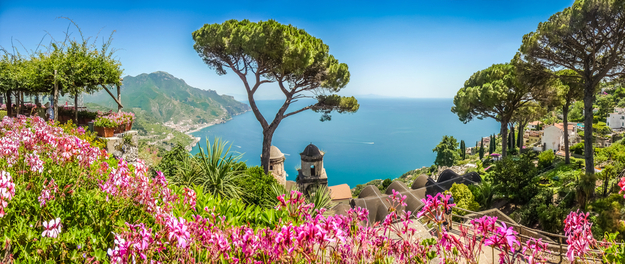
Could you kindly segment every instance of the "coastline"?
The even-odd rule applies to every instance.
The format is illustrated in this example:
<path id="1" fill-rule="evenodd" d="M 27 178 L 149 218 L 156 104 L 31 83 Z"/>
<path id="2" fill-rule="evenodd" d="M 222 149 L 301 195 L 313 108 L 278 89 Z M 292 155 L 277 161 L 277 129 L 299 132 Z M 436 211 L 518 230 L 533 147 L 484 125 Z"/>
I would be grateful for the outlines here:
<path id="1" fill-rule="evenodd" d="M 192 125 L 194 128 L 185 132 L 184 133 L 194 140 L 185 148 L 187 151 L 191 151 L 193 147 L 194 147 L 198 144 L 201 139 L 201 137 L 196 137 L 191 134 L 195 133 L 200 131 L 211 126 L 218 124 L 222 124 L 233 119 L 233 117 L 250 111 L 252 110 L 248 110 L 243 112 L 232 115 L 226 119 L 222 117 L 223 118 L 217 118 L 212 121 L 208 123 L 198 124 Z M 182 132 L 184 131 L 179 131 Z"/>

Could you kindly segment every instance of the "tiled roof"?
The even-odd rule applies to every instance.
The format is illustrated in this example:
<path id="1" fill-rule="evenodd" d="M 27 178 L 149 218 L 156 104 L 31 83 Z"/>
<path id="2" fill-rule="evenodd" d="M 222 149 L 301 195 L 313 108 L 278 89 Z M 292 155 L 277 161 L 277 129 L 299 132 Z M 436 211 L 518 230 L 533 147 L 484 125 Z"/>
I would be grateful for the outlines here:
<path id="1" fill-rule="evenodd" d="M 557 123 L 553 125 L 563 131 L 564 130 L 563 127 L 564 127 L 563 123 Z M 568 125 L 568 130 L 574 130 L 574 129 L 576 125 L 577 124 L 571 123 L 566 124 Z"/>
<path id="2" fill-rule="evenodd" d="M 339 185 L 333 186 L 329 186 L 328 188 L 330 192 L 331 199 L 334 200 L 350 199 L 352 196 L 350 188 L 347 184 L 341 184 Z"/>

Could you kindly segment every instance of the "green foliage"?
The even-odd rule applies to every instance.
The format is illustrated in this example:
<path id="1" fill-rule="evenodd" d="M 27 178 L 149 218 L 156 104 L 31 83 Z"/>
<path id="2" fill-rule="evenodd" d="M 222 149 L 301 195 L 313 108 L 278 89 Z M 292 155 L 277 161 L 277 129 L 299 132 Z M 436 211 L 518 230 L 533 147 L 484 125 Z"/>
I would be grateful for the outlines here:
<path id="1" fill-rule="evenodd" d="M 623 239 L 623 234 L 625 231 L 625 227 L 621 221 L 622 215 L 623 204 L 625 200 L 621 194 L 612 194 L 606 198 L 598 199 L 590 203 L 589 202 L 588 210 L 592 211 L 595 215 L 592 220 L 594 224 L 592 229 L 593 233 L 596 237 L 600 237 L 606 233 L 618 232 L 621 234 L 618 239 Z"/>
<path id="2" fill-rule="evenodd" d="M 60 94 L 76 94 L 84 92 L 90 93 L 103 89 L 102 85 L 120 85 L 122 72 L 121 64 L 114 56 L 115 50 L 111 49 L 112 35 L 98 47 L 95 40 L 99 38 L 93 38 L 93 42 L 89 42 L 90 38 L 84 37 L 80 29 L 70 20 L 78 30 L 80 38 L 70 38 L 71 34 L 67 34 L 65 40 L 59 42 L 53 41 L 47 51 L 40 50 L 32 53 L 29 57 L 25 57 L 20 54 L 14 54 L 10 55 L 5 52 L 4 56 L 0 58 L 2 71 L 0 71 L 0 91 L 16 90 L 34 93 L 41 92 L 50 93 L 55 83 L 58 85 Z"/>
<path id="3" fill-rule="evenodd" d="M 476 211 L 479 210 L 480 206 L 475 200 L 472 191 L 466 185 L 453 183 L 452 188 L 451 186 L 450 191 L 453 197 L 457 207 L 465 209 L 472 211 Z M 454 210 L 455 213 L 461 215 L 466 215 L 467 212 L 460 210 Z"/>
<path id="4" fill-rule="evenodd" d="M 625 51 L 616 47 L 622 47 L 625 43 L 625 32 L 612 29 L 621 27 L 625 21 L 625 2 L 621 1 L 587 0 L 576 0 L 572 6 L 551 16 L 548 21 L 540 23 L 536 31 L 523 36 L 523 43 L 519 50 L 526 60 L 537 63 L 551 70 L 567 69 L 584 74 L 574 81 L 584 87 L 584 96 L 585 108 L 592 109 L 591 103 L 598 89 L 600 81 L 607 76 L 619 76 L 622 72 L 622 65 L 625 65 Z M 594 165 L 592 153 L 585 153 L 586 173 L 592 174 Z M 591 144 L 592 135 L 585 134 L 585 141 Z M 586 124 L 585 131 L 593 131 L 592 124 Z M 591 113 L 586 113 L 586 120 L 592 117 Z M 604 34 L 608 31 L 612 34 Z"/>
<path id="5" fill-rule="evenodd" d="M 494 190 L 492 185 L 489 181 L 483 180 L 480 185 L 468 185 L 469 188 L 473 194 L 475 200 L 479 205 L 480 208 L 484 210 L 490 209 L 494 194 Z"/>
<path id="6" fill-rule="evenodd" d="M 0 119 L 2 119 L 7 115 L 7 111 L 3 110 L 0 110 Z"/>
<path id="7" fill-rule="evenodd" d="M 267 172 L 269 167 L 269 148 L 274 133 L 283 118 L 311 109 L 322 113 L 321 121 L 331 120 L 330 111 L 336 111 L 340 113 L 357 111 L 359 107 L 357 100 L 353 97 L 342 97 L 336 94 L 348 84 L 350 75 L 347 64 L 339 62 L 329 51 L 329 47 L 321 40 L 294 26 L 281 24 L 274 20 L 254 22 L 247 20 L 228 20 L 221 24 L 206 24 L 201 28 L 193 32 L 194 48 L 205 63 L 219 75 L 225 75 L 228 69 L 234 72 L 244 83 L 250 104 L 263 130 L 263 153 L 261 153 L 261 165 Z M 286 99 L 272 121 L 267 121 L 256 105 L 254 95 L 258 88 L 264 83 L 277 83 Z M 317 103 L 287 113 L 290 104 L 299 98 L 306 97 L 303 93 L 312 93 L 316 95 Z M 255 80 L 251 84 L 248 80 Z"/>
<path id="8" fill-rule="evenodd" d="M 311 193 L 309 193 L 309 197 L 306 197 L 307 202 L 315 204 L 314 205 L 314 206 L 311 210 L 314 212 L 323 208 L 328 209 L 332 207 L 332 200 L 331 198 L 329 189 L 325 186 L 319 186 L 313 190 L 315 191 Z"/>
<path id="9" fill-rule="evenodd" d="M 432 151 L 437 153 L 436 158 L 434 164 L 438 166 L 452 166 L 459 157 L 457 150 L 458 147 L 458 143 L 454 137 L 445 135 L 442 140 Z"/>
<path id="10" fill-rule="evenodd" d="M 292 219 L 286 211 L 281 211 L 265 207 L 247 204 L 238 199 L 226 199 L 218 197 L 215 197 L 207 193 L 203 193 L 202 188 L 196 187 L 196 197 L 197 195 L 196 206 L 197 212 L 205 217 L 210 217 L 210 213 L 215 212 L 213 213 L 225 216 L 225 220 L 229 225 L 238 226 L 250 224 L 249 225 L 253 228 L 273 227 L 281 221 Z M 203 208 L 210 208 L 209 212 L 205 212 Z"/>
<path id="11" fill-rule="evenodd" d="M 612 130 L 607 126 L 605 122 L 597 122 L 597 123 L 593 125 L 593 131 L 598 134 L 604 136 L 612 132 Z M 604 118 L 600 120 L 607 120 Z"/>
<path id="12" fill-rule="evenodd" d="M 94 122 L 94 127 L 98 127 L 111 128 L 116 127 L 119 125 L 110 119 L 105 117 L 98 117 Z"/>
<path id="13" fill-rule="evenodd" d="M 258 166 L 246 168 L 244 175 L 237 179 L 237 184 L 243 191 L 242 198 L 246 203 L 256 205 L 267 208 L 273 208 L 277 203 L 276 197 L 271 190 L 271 187 L 279 184 L 272 175 L 265 174 L 263 169 Z"/>
<path id="14" fill-rule="evenodd" d="M 581 142 L 576 144 L 570 147 L 570 151 L 575 154 L 579 155 L 583 155 L 584 153 L 584 141 Z"/>
<path id="15" fill-rule="evenodd" d="M 555 158 L 555 154 L 551 150 L 547 150 L 542 152 L 538 155 L 538 167 L 541 168 L 546 168 L 552 165 Z"/>
<path id="16" fill-rule="evenodd" d="M 596 101 L 594 102 L 598 105 L 598 110 L 596 114 L 599 118 L 601 120 L 606 120 L 609 114 L 610 113 L 614 111 L 615 103 L 613 96 L 609 95 L 605 95 L 601 96 L 598 96 Z"/>
<path id="17" fill-rule="evenodd" d="M 464 160 L 466 159 L 466 146 L 464 140 L 461 140 L 460 145 L 460 151 L 461 159 Z"/>
<path id="18" fill-rule="evenodd" d="M 524 203 L 530 200 L 538 191 L 538 178 L 536 178 L 537 169 L 528 155 L 523 155 L 517 160 L 507 157 L 496 163 L 489 174 L 490 180 L 494 185 L 493 189 L 496 193 L 509 198 L 516 203 Z"/>
<path id="19" fill-rule="evenodd" d="M 582 122 L 583 120 L 583 101 L 577 101 L 573 103 L 571 108 L 569 112 L 569 121 L 574 122 Z"/>
<path id="20" fill-rule="evenodd" d="M 594 192 L 596 185 L 597 176 L 594 174 L 581 173 L 579 177 L 578 184 L 577 182 L 576 196 L 581 208 L 585 208 L 587 203 L 592 196 L 594 196 Z"/>
<path id="21" fill-rule="evenodd" d="M 459 90 L 454 98 L 454 105 L 451 110 L 453 113 L 457 114 L 460 120 L 465 123 L 469 122 L 475 118 L 481 119 L 486 118 L 492 118 L 501 123 L 501 132 L 507 134 L 507 127 L 518 109 L 531 102 L 542 97 L 546 90 L 541 82 L 533 82 L 519 74 L 516 64 L 505 63 L 507 64 L 496 64 L 486 69 L 476 72 L 465 82 L 464 87 Z M 503 141 L 502 146 L 507 148 L 508 141 Z M 505 157 L 506 151 L 502 152 Z"/>
<path id="22" fill-rule="evenodd" d="M 176 176 L 177 172 L 180 167 L 188 164 L 190 156 L 189 152 L 185 150 L 184 146 L 180 145 L 177 145 L 165 154 L 156 168 L 154 168 L 154 171 L 161 171 L 166 178 L 171 179 Z"/>
<path id="23" fill-rule="evenodd" d="M 175 171 L 169 170 L 171 182 L 181 186 L 198 186 L 202 188 L 203 192 L 222 197 L 238 199 L 242 197 L 243 190 L 237 183 L 240 177 L 244 174 L 245 170 L 237 163 L 240 156 L 234 156 L 230 153 L 230 147 L 226 148 L 226 143 L 216 137 L 212 146 L 208 140 L 206 142 L 206 151 L 200 147 L 200 153 L 195 156 L 186 156 L 175 153 L 166 161 L 165 157 L 162 162 L 169 162 L 175 163 L 179 160 L 178 166 Z"/>
<path id="24" fill-rule="evenodd" d="M 614 233 L 606 233 L 604 236 L 606 240 L 610 246 L 604 250 L 603 261 L 606 263 L 625 263 L 625 244 L 619 243 L 618 244 L 617 237 L 620 234 L 618 232 Z"/>
<path id="25" fill-rule="evenodd" d="M 388 178 L 386 179 L 382 182 L 382 186 L 385 191 L 386 189 L 392 182 L 392 180 Z"/>

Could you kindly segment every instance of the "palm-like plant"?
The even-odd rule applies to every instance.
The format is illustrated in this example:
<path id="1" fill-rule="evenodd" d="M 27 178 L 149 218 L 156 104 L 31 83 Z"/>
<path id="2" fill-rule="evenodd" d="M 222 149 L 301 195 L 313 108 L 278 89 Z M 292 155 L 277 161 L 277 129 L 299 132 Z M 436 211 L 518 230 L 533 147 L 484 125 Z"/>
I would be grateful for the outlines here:
<path id="1" fill-rule="evenodd" d="M 226 198 L 234 198 L 241 199 L 242 189 L 236 183 L 236 179 L 245 173 L 237 166 L 235 166 L 242 155 L 233 156 L 230 152 L 230 146 L 226 147 L 227 142 L 223 142 L 219 138 L 215 138 L 213 145 L 207 139 L 206 153 L 200 146 L 200 153 L 195 158 L 199 168 L 199 177 L 200 183 L 197 185 L 202 187 L 205 193 L 209 193 Z"/>
<path id="2" fill-rule="evenodd" d="M 174 177 L 169 180 L 173 184 L 181 186 L 188 186 L 188 187 L 201 184 L 200 172 L 200 168 L 198 163 L 195 157 L 189 155 L 182 157 L 180 162 L 175 169 Z"/>
<path id="3" fill-rule="evenodd" d="M 174 175 L 170 180 L 174 184 L 184 186 L 197 186 L 201 187 L 204 193 L 208 193 L 225 198 L 241 199 L 242 188 L 235 181 L 245 173 L 239 166 L 235 166 L 241 157 L 240 155 L 233 156 L 230 152 L 230 146 L 226 147 L 227 142 L 223 142 L 219 138 L 215 138 L 213 145 L 207 139 L 206 150 L 200 147 L 200 153 L 195 156 L 187 156 L 182 158 Z"/>

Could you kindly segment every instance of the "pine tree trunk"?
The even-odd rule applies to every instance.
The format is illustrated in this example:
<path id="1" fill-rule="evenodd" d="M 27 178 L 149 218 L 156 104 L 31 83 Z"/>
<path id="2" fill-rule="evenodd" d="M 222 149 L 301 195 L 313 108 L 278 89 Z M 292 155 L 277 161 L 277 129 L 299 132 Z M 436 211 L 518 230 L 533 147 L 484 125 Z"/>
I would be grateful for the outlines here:
<path id="1" fill-rule="evenodd" d="M 56 80 L 57 70 L 55 70 L 54 73 L 54 80 L 55 78 L 54 86 L 53 97 L 54 103 L 53 101 L 54 117 L 54 121 L 55 123 L 58 119 L 58 85 Z"/>
<path id="2" fill-rule="evenodd" d="M 11 99 L 11 91 L 9 91 L 6 93 L 7 101 L 6 105 L 7 107 L 7 112 L 8 116 L 13 116 L 12 102 Z"/>
<path id="3" fill-rule="evenodd" d="M 569 102 L 566 102 L 563 108 L 563 120 L 564 136 L 564 140 L 565 160 L 565 164 L 570 164 L 569 140 L 568 129 L 568 120 Z"/>
<path id="4" fill-rule="evenodd" d="M 270 151 L 272 143 L 272 138 L 275 131 L 275 128 L 270 128 L 268 129 L 263 131 L 263 141 L 261 159 L 261 166 L 263 167 L 265 174 L 269 174 L 270 162 Z"/>
<path id="5" fill-rule="evenodd" d="M 584 120 L 584 138 L 585 142 L 584 146 L 585 164 L 585 170 L 586 174 L 590 175 L 594 174 L 594 160 L 593 137 L 593 104 L 595 96 L 591 81 L 586 80 L 585 86 L 584 103 L 584 111 L 585 115 Z"/>
<path id="6" fill-rule="evenodd" d="M 78 93 L 73 97 L 75 97 L 74 102 L 75 103 L 74 106 L 75 106 L 74 111 L 75 109 L 74 124 L 77 125 L 78 125 Z"/>
<path id="7" fill-rule="evenodd" d="M 518 127 L 517 144 L 520 151 L 523 147 L 524 143 L 524 135 L 523 130 L 526 125 L 527 124 L 522 124 L 520 123 Z"/>
<path id="8" fill-rule="evenodd" d="M 505 158 L 507 155 L 507 147 L 508 143 L 507 141 L 508 135 L 508 131 L 507 122 L 501 122 L 501 127 L 500 131 L 502 139 L 502 154 L 501 152 L 502 158 Z"/>

